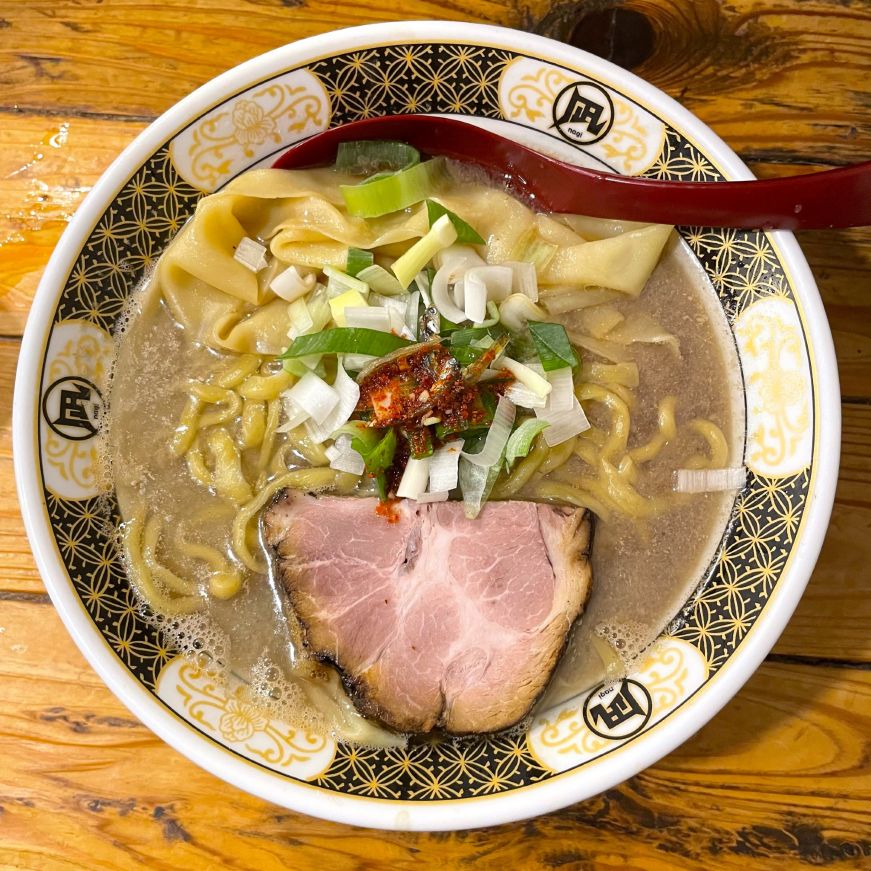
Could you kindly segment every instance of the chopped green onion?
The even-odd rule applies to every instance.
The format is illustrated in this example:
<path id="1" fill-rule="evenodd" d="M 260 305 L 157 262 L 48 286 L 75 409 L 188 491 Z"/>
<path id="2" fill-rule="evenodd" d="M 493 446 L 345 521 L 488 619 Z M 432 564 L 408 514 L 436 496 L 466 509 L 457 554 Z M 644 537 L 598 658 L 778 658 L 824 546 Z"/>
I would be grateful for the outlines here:
<path id="1" fill-rule="evenodd" d="M 432 193 L 442 176 L 444 169 L 444 160 L 437 158 L 379 178 L 369 180 L 357 185 L 341 185 L 340 189 L 349 213 L 354 216 L 367 218 L 376 217 L 401 210 L 424 200 Z"/>
<path id="2" fill-rule="evenodd" d="M 403 294 L 404 290 L 396 278 L 389 272 L 381 266 L 377 264 L 373 264 L 359 271 L 356 276 L 359 280 L 365 282 L 374 291 L 385 296 L 395 296 Z"/>
<path id="3" fill-rule="evenodd" d="M 366 175 L 387 170 L 398 171 L 418 164 L 420 160 L 419 152 L 407 143 L 396 141 L 359 140 L 340 143 L 338 147 L 335 169 L 355 175 Z"/>
<path id="4" fill-rule="evenodd" d="M 502 456 L 498 461 L 487 467 L 474 464 L 465 457 L 467 452 L 464 447 L 464 454 L 460 459 L 458 479 L 463 498 L 465 516 L 470 519 L 476 518 L 489 497 L 501 470 L 503 463 Z"/>
<path id="5" fill-rule="evenodd" d="M 491 317 L 481 322 L 479 326 L 486 327 L 494 326 L 500 322 L 500 312 L 498 306 L 495 301 L 491 300 L 487 302 L 487 311 Z"/>
<path id="6" fill-rule="evenodd" d="M 373 265 L 374 261 L 374 257 L 373 252 L 354 247 L 349 247 L 346 269 L 346 273 L 350 276 L 355 277 L 362 271 Z"/>
<path id="7" fill-rule="evenodd" d="M 537 272 L 543 271 L 555 254 L 558 248 L 556 244 L 551 243 L 539 238 L 531 242 L 521 259 L 532 264 L 535 268 Z"/>
<path id="8" fill-rule="evenodd" d="M 377 440 L 373 446 L 369 440 L 365 440 L 359 436 L 352 438 L 351 447 L 359 453 L 363 458 L 366 471 L 376 478 L 380 497 L 383 501 L 387 497 L 386 478 L 385 474 L 392 464 L 394 459 L 397 443 L 396 430 L 390 427 L 381 439 Z"/>
<path id="9" fill-rule="evenodd" d="M 534 440 L 540 432 L 550 425 L 548 421 L 534 418 L 528 418 L 512 433 L 507 443 L 505 457 L 506 465 L 509 471 L 515 460 L 527 456 Z"/>
<path id="10" fill-rule="evenodd" d="M 353 439 L 360 439 L 363 443 L 364 447 L 367 452 L 371 451 L 377 443 L 382 438 L 382 431 L 368 426 L 362 421 L 352 420 L 347 422 L 332 433 L 330 437 L 335 441 L 339 439 L 342 435 L 349 435 Z"/>
<path id="11" fill-rule="evenodd" d="M 289 338 L 294 339 L 313 330 L 314 326 L 314 322 L 305 299 L 301 297 L 289 304 L 288 309 L 288 315 L 290 323 L 290 327 L 287 334 Z"/>
<path id="12" fill-rule="evenodd" d="M 323 267 L 323 272 L 328 278 L 327 290 L 329 296 L 333 297 L 350 290 L 356 291 L 365 297 L 369 291 L 369 287 L 366 282 L 352 276 L 332 266 L 327 265 Z"/>
<path id="13" fill-rule="evenodd" d="M 324 365 L 321 361 L 321 355 L 313 355 L 306 357 L 292 358 L 284 359 L 282 364 L 284 370 L 298 378 L 302 377 L 310 371 L 314 372 L 323 379 L 326 375 L 326 370 Z"/>
<path id="14" fill-rule="evenodd" d="M 457 235 L 455 229 L 447 216 L 441 216 L 427 233 L 413 245 L 399 258 L 394 262 L 391 268 L 403 288 L 407 288 L 415 277 L 429 262 L 436 253 L 454 243 Z"/>
<path id="15" fill-rule="evenodd" d="M 392 334 L 364 328 L 335 328 L 308 335 L 297 337 L 283 354 L 282 359 L 300 357 L 316 354 L 332 353 L 363 354 L 380 357 L 413 343 Z"/>
<path id="16" fill-rule="evenodd" d="M 495 330 L 491 330 L 491 327 L 496 325 L 484 326 L 483 325 L 478 327 L 464 328 L 454 331 L 450 336 L 450 342 L 452 346 L 459 345 L 467 345 L 484 337 L 494 338 L 494 333 L 499 332 Z"/>
<path id="17" fill-rule="evenodd" d="M 428 199 L 426 203 L 430 228 L 442 216 L 447 214 L 457 233 L 457 242 L 465 244 L 477 244 L 482 245 L 486 242 L 475 229 L 453 212 L 434 200 Z"/>
<path id="18" fill-rule="evenodd" d="M 360 293 L 355 290 L 348 290 L 328 300 L 332 318 L 338 327 L 345 327 L 349 326 L 346 319 L 345 312 L 346 308 L 361 308 L 367 306 L 367 301 Z"/>
<path id="19" fill-rule="evenodd" d="M 545 398 L 552 392 L 553 388 L 549 381 L 529 366 L 504 355 L 498 362 L 498 367 L 508 371 L 522 384 L 534 393 L 537 397 Z"/>
<path id="20" fill-rule="evenodd" d="M 465 345 L 451 346 L 450 351 L 454 358 L 459 362 L 461 366 L 468 366 L 480 359 L 484 352 L 482 349 L 476 348 L 470 345 Z"/>
<path id="21" fill-rule="evenodd" d="M 578 360 L 569 340 L 565 329 L 561 324 L 529 321 L 528 328 L 536 347 L 542 366 L 546 372 L 568 367 L 572 368 L 578 365 Z"/>

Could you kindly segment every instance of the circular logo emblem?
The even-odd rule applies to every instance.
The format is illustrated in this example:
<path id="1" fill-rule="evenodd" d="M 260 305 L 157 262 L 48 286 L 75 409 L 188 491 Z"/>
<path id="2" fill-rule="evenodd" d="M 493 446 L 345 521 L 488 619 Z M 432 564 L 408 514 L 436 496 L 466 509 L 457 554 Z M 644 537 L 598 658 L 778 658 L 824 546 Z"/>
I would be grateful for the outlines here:
<path id="1" fill-rule="evenodd" d="M 612 100 L 606 91 L 601 86 L 589 81 L 574 82 L 561 90 L 553 104 L 553 125 L 567 141 L 581 145 L 588 145 L 603 139 L 610 130 L 614 119 L 614 109 Z"/>
<path id="2" fill-rule="evenodd" d="M 103 409 L 103 400 L 100 392 L 96 386 L 88 380 L 79 376 L 66 376 L 52 383 L 43 396 L 42 411 L 44 419 L 53 432 L 65 439 L 75 441 L 83 441 L 92 437 L 98 432 L 100 419 Z"/>
<path id="3" fill-rule="evenodd" d="M 607 739 L 615 740 L 628 738 L 642 731 L 649 721 L 652 711 L 652 700 L 648 691 L 640 682 L 626 678 L 615 684 L 607 685 L 603 684 L 596 688 L 586 699 L 583 711 L 584 722 L 594 734 Z"/>

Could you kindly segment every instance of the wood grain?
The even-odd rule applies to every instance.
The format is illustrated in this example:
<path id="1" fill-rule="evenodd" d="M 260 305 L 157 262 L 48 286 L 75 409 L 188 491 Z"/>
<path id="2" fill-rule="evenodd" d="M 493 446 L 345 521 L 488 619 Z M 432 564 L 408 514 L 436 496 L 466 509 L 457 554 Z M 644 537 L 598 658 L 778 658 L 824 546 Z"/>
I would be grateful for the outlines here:
<path id="1" fill-rule="evenodd" d="M 0 601 L 0 674 L 6 702 L 0 714 L 0 757 L 8 761 L 0 786 L 0 862 L 41 868 L 172 869 L 177 868 L 340 869 L 428 867 L 498 869 L 598 868 L 689 869 L 701 867 L 779 869 L 800 862 L 859 869 L 871 855 L 871 761 L 861 749 L 871 727 L 871 672 L 777 664 L 765 665 L 711 725 L 661 763 L 604 795 L 534 821 L 478 831 L 436 835 L 368 832 L 283 811 L 223 784 L 165 746 L 122 708 L 68 644 L 63 627 L 50 606 Z M 46 658 L 45 650 L 65 651 L 63 656 Z"/>
<path id="2" fill-rule="evenodd" d="M 484 21 L 523 28 L 573 42 L 625 63 L 679 100 L 714 128 L 763 178 L 871 158 L 871 117 L 867 83 L 871 54 L 871 7 L 866 0 L 585 0 L 411 0 L 402 6 L 369 0 L 163 0 L 159 5 L 141 0 L 0 0 L 0 699 L 0 867 L 37 869 L 232 868 L 282 869 L 555 868 L 645 871 L 734 868 L 871 868 L 871 668 L 871 295 L 871 229 L 801 234 L 800 240 L 823 296 L 834 335 L 844 396 L 844 433 L 836 504 L 822 555 L 803 599 L 770 658 L 726 708 L 683 747 L 617 789 L 556 814 L 502 828 L 438 835 L 369 832 L 290 813 L 228 787 L 161 743 L 114 699 L 76 649 L 43 591 L 18 513 L 11 459 L 11 396 L 20 336 L 39 276 L 71 213 L 115 156 L 149 121 L 194 87 L 242 60 L 291 40 L 351 24 L 416 17 Z"/>

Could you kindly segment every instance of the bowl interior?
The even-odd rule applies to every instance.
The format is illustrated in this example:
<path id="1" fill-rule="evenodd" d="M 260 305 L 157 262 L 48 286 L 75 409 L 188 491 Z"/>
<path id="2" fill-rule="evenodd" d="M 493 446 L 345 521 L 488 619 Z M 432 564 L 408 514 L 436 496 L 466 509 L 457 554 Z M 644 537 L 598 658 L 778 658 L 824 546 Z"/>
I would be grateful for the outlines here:
<path id="1" fill-rule="evenodd" d="M 288 46 L 223 75 L 172 109 L 132 145 L 99 183 L 69 228 L 45 275 L 28 329 L 16 399 L 16 461 L 27 524 L 46 584 L 74 637 L 109 684 L 135 712 L 170 743 L 227 780 L 290 808 L 359 824 L 408 828 L 458 828 L 529 816 L 596 793 L 658 758 L 698 728 L 737 688 L 772 644 L 800 594 L 816 553 L 831 502 L 830 488 L 820 486 L 820 377 L 831 383 L 830 343 L 824 323 L 810 322 L 819 302 L 799 250 L 788 235 L 685 226 L 678 231 L 706 272 L 734 337 L 744 377 L 747 484 L 737 499 L 704 584 L 633 675 L 613 686 L 599 686 L 542 714 L 526 734 L 416 744 L 402 749 L 364 749 L 262 717 L 172 649 L 139 611 L 108 527 L 119 518 L 114 495 L 102 490 L 96 463 L 102 381 L 112 353 L 112 333 L 130 292 L 201 198 L 252 166 L 269 164 L 284 147 L 323 129 L 373 115 L 424 112 L 458 116 L 568 160 L 625 173 L 672 179 L 713 180 L 743 174 L 735 158 L 706 128 L 648 85 L 598 59 L 543 39 L 500 29 L 464 26 L 464 43 L 445 25 L 419 23 L 354 29 Z M 835 430 L 837 389 L 825 401 Z M 817 493 L 817 519 L 808 522 L 810 493 Z"/>

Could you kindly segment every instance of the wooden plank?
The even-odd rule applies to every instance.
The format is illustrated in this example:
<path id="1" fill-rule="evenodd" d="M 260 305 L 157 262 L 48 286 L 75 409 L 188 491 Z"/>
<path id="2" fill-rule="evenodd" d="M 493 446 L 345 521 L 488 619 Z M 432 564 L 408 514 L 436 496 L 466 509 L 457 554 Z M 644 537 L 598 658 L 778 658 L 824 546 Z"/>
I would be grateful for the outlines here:
<path id="1" fill-rule="evenodd" d="M 192 868 L 325 869 L 454 867 L 543 869 L 557 867 L 590 868 L 687 869 L 702 867 L 778 869 L 805 861 L 857 869 L 871 854 L 871 764 L 866 750 L 871 724 L 871 671 L 766 664 L 731 703 L 693 739 L 657 765 L 602 796 L 530 822 L 473 832 L 436 835 L 371 832 L 312 819 L 252 798 L 206 774 L 154 737 L 102 686 L 72 644 L 50 606 L 0 601 L 0 673 L 5 703 L 0 713 L 0 756 L 5 762 L 0 784 L 3 836 L 0 840 L 0 863 L 42 868 L 157 869 Z"/>
<path id="2" fill-rule="evenodd" d="M 57 241 L 79 204 L 98 178 L 120 151 L 145 125 L 141 122 L 77 119 L 63 120 L 56 117 L 15 113 L 1 118 L 4 146 L 0 151 L 0 245 L 0 335 L 20 335 L 39 279 Z"/>
<path id="3" fill-rule="evenodd" d="M 821 555 L 809 585 L 793 617 L 775 648 L 775 652 L 783 654 L 871 662 L 871 573 L 867 570 L 871 562 L 871 405 L 845 404 L 843 408 L 843 430 L 840 472 L 835 506 Z"/>
<path id="4" fill-rule="evenodd" d="M 517 22 L 517 13 L 505 15 L 505 6 L 497 0 L 473 0 L 468 4 L 452 0 L 415 0 L 412 8 L 384 5 L 371 0 L 340 5 L 326 0 L 311 2 L 241 0 L 237 3 L 189 2 L 174 0 L 161 4 L 159 15 L 152 4 L 138 0 L 117 0 L 107 7 L 98 0 L 60 4 L 43 0 L 25 4 L 7 3 L 3 16 L 7 24 L 0 33 L 0 82 L 5 102 L 38 111 L 103 114 L 113 117 L 152 117 L 219 72 L 266 51 L 298 39 L 349 25 L 407 18 Z"/>

